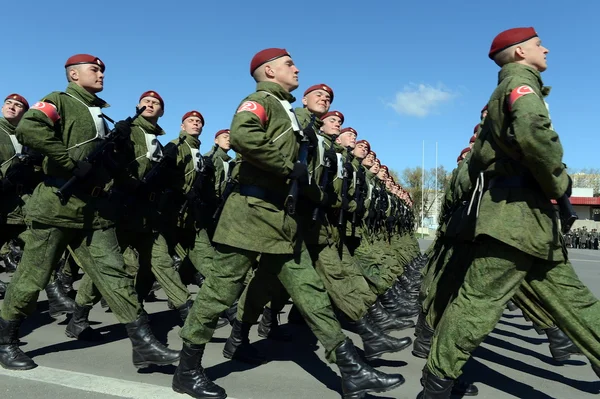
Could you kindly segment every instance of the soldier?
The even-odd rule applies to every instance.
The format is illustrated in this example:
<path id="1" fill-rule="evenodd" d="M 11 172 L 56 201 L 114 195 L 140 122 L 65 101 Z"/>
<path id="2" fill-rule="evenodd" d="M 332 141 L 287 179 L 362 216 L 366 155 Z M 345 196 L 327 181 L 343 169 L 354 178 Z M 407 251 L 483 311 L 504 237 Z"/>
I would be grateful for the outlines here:
<path id="1" fill-rule="evenodd" d="M 307 165 L 297 161 L 299 139 L 294 131 L 299 131 L 290 103 L 295 100 L 290 92 L 298 87 L 298 70 L 286 50 L 272 48 L 257 53 L 251 61 L 250 72 L 257 84 L 257 91 L 246 98 L 239 107 L 232 121 L 230 138 L 232 146 L 241 157 L 239 165 L 239 192 L 233 192 L 226 201 L 214 237 L 216 252 L 211 272 L 200 289 L 194 305 L 180 335 L 184 342 L 180 364 L 175 373 L 172 386 L 175 391 L 197 397 L 226 398 L 226 392 L 207 378 L 200 363 L 205 346 L 212 336 L 219 314 L 230 306 L 242 291 L 244 277 L 260 253 L 259 269 L 265 268 L 278 277 L 325 348 L 327 358 L 339 366 L 342 376 L 342 388 L 345 397 L 355 397 L 364 392 L 389 390 L 404 383 L 403 376 L 380 373 L 366 364 L 359 358 L 351 341 L 344 336 L 334 315 L 325 289 L 311 263 L 309 254 L 297 234 L 297 221 L 291 211 L 286 214 L 284 204 L 291 180 L 304 185 L 308 183 Z"/>
<path id="2" fill-rule="evenodd" d="M 13 243 L 18 243 L 19 249 L 23 249 L 26 232 L 25 211 L 25 205 L 36 186 L 44 176 L 41 170 L 42 157 L 37 153 L 19 143 L 15 135 L 17 125 L 29 107 L 25 98 L 18 94 L 10 94 L 5 100 L 2 110 L 3 118 L 0 118 L 0 175 L 2 179 L 1 193 L 0 222 L 2 226 L 0 236 L 0 246 L 7 243 L 7 256 L 4 257 L 5 265 L 18 259 L 14 252 Z M 50 316 L 55 318 L 65 313 L 69 314 L 74 311 L 75 303 L 64 291 L 58 281 L 52 279 L 45 289 L 47 295 Z M 5 284 L 0 281 L 0 292 L 6 289 Z M 14 272 L 16 264 L 11 268 Z"/>
<path id="3" fill-rule="evenodd" d="M 155 91 L 146 91 L 138 99 L 138 108 L 145 107 L 144 112 L 132 124 L 130 139 L 118 144 L 118 155 L 114 156 L 115 166 L 119 171 L 112 189 L 113 196 L 119 196 L 121 208 L 116 231 L 122 254 L 129 248 L 134 250 L 137 255 L 137 262 L 132 262 L 125 258 L 128 273 L 135 278 L 135 287 L 141 304 L 151 290 L 155 278 L 165 292 L 169 301 L 178 311 L 183 322 L 192 306 L 191 296 L 173 265 L 166 239 L 161 232 L 159 216 L 168 199 L 164 198 L 162 188 L 167 180 L 160 164 L 164 156 L 163 150 L 157 138 L 166 134 L 157 122 L 164 112 L 164 99 Z M 87 317 L 94 304 L 100 299 L 97 291 L 91 281 L 87 273 L 83 278 L 76 298 L 77 309 L 66 328 L 66 336 L 88 340 L 98 340 L 100 336 L 92 331 Z"/>
<path id="4" fill-rule="evenodd" d="M 83 159 L 103 140 L 107 132 L 101 110 L 109 105 L 95 95 L 103 90 L 105 64 L 98 58 L 84 53 L 69 57 L 65 65 L 68 84 L 66 92 L 53 92 L 26 112 L 15 131 L 20 143 L 44 154 L 44 171 L 48 178 L 38 185 L 29 200 L 27 217 L 31 224 L 21 262 L 6 293 L 0 320 L 0 364 L 7 369 L 30 369 L 37 366 L 18 346 L 19 327 L 24 317 L 34 311 L 40 288 L 48 283 L 54 265 L 70 244 L 90 278 L 105 298 L 120 322 L 125 324 L 132 343 L 134 367 L 142 367 L 151 364 L 171 364 L 179 358 L 178 352 L 168 349 L 154 337 L 149 327 L 147 315 L 143 311 L 136 297 L 131 277 L 125 271 L 114 228 L 116 205 L 110 201 L 106 189 L 113 182 L 108 170 L 102 163 L 91 164 Z M 56 193 L 73 176 L 79 178 L 64 206 Z M 115 130 L 126 137 L 132 132 L 128 121 L 120 121 L 115 126 Z"/>
<path id="5" fill-rule="evenodd" d="M 446 309 L 437 327 L 423 377 L 424 388 L 421 398 L 449 398 L 454 382 L 471 353 L 494 327 L 500 318 L 507 301 L 511 298 L 524 280 L 528 282 L 559 326 L 590 359 L 594 371 L 600 376 L 600 344 L 598 340 L 600 303 L 579 279 L 568 260 L 561 240 L 560 225 L 551 200 L 570 195 L 571 181 L 562 162 L 563 151 L 557 134 L 553 129 L 544 98 L 550 92 L 542 83 L 541 74 L 546 68 L 546 50 L 533 28 L 515 28 L 500 33 L 493 41 L 489 55 L 500 67 L 499 84 L 488 102 L 488 115 L 472 152 L 468 170 L 475 187 L 484 185 L 480 201 L 471 204 L 479 213 L 474 222 L 474 236 L 477 241 L 471 266 L 455 299 Z"/>

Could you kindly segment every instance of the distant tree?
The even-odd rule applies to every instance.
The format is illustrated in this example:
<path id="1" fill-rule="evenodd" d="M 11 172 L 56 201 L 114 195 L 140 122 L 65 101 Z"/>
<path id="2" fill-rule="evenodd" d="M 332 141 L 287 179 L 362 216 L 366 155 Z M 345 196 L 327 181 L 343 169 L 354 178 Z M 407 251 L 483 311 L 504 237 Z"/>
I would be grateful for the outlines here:
<path id="1" fill-rule="evenodd" d="M 584 168 L 577 172 L 571 173 L 569 174 L 573 180 L 573 187 L 580 188 L 592 188 L 593 190 L 594 196 L 600 196 L 600 169 L 596 168 Z"/>

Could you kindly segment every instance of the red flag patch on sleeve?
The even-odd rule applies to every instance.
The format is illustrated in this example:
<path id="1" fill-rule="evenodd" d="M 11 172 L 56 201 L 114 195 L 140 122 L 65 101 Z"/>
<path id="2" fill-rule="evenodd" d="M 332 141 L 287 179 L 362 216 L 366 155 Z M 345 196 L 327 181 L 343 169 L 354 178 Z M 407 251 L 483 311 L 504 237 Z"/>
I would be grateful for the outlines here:
<path id="1" fill-rule="evenodd" d="M 47 102 L 36 102 L 31 108 L 31 109 L 35 109 L 40 111 L 42 112 L 54 123 L 60 119 L 60 115 L 58 113 L 55 105 Z"/>
<path id="2" fill-rule="evenodd" d="M 251 112 L 257 116 L 260 120 L 263 125 L 267 120 L 267 113 L 262 105 L 254 101 L 245 101 L 238 109 L 236 113 L 247 111 Z"/>
<path id="3" fill-rule="evenodd" d="M 512 107 L 516 100 L 525 95 L 530 94 L 535 94 L 535 93 L 531 87 L 526 85 L 523 85 L 513 89 L 509 97 L 509 109 L 512 110 Z"/>

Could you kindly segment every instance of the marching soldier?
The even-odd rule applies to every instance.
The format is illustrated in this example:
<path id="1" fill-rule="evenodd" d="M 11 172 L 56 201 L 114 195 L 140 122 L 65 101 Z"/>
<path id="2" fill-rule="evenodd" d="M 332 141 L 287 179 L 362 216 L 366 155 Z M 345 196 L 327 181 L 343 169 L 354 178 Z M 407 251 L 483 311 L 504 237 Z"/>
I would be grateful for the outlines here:
<path id="1" fill-rule="evenodd" d="M 228 308 L 242 292 L 244 276 L 260 254 L 259 268 L 267 268 L 272 275 L 277 276 L 299 308 L 306 321 L 325 348 L 327 358 L 338 365 L 341 372 L 344 397 L 355 397 L 359 392 L 386 391 L 402 384 L 404 380 L 401 375 L 389 375 L 376 371 L 360 359 L 352 343 L 342 332 L 324 287 L 311 263 L 310 256 L 297 233 L 297 221 L 290 202 L 295 200 L 294 195 L 286 201 L 290 184 L 308 184 L 308 169 L 305 163 L 297 162 L 299 147 L 299 127 L 290 104 L 295 100 L 290 92 L 298 87 L 298 70 L 286 50 L 271 48 L 257 53 L 251 61 L 250 72 L 257 84 L 257 92 L 250 95 L 242 102 L 233 118 L 230 136 L 232 148 L 239 154 L 239 189 L 228 197 L 219 220 L 214 238 L 216 251 L 211 271 L 200 290 L 190 314 L 181 332 L 184 343 L 181 360 L 174 377 L 172 386 L 175 391 L 199 398 L 226 398 L 226 392 L 207 378 L 201 365 L 201 361 L 205 346 L 212 336 L 219 314 Z"/>
<path id="2" fill-rule="evenodd" d="M 40 288 L 47 284 L 55 264 L 70 244 L 85 270 L 105 298 L 119 321 L 125 325 L 133 347 L 133 363 L 137 368 L 153 364 L 170 364 L 179 359 L 179 352 L 168 349 L 154 337 L 148 324 L 148 319 L 137 300 L 132 279 L 125 271 L 114 228 L 116 205 L 110 201 L 107 189 L 113 182 L 108 170 L 102 163 L 93 164 L 84 160 L 106 136 L 107 130 L 102 111 L 108 104 L 95 95 L 103 90 L 105 64 L 96 56 L 79 54 L 69 58 L 65 65 L 68 83 L 66 92 L 53 92 L 26 112 L 16 130 L 16 135 L 20 143 L 44 155 L 44 170 L 47 179 L 38 185 L 29 199 L 27 219 L 31 222 L 21 262 L 6 293 L 0 320 L 0 363 L 5 369 L 32 369 L 37 366 L 18 346 L 19 328 L 23 319 L 34 310 Z M 56 192 L 74 175 L 78 179 L 72 193 L 63 205 Z M 122 121 L 115 124 L 115 131 L 127 137 L 131 132 L 130 122 Z"/>
<path id="3" fill-rule="evenodd" d="M 423 399 L 449 398 L 454 383 L 471 354 L 498 322 L 506 305 L 524 280 L 528 282 L 559 326 L 588 357 L 596 374 L 600 376 L 600 343 L 597 339 L 600 323 L 597 317 L 600 304 L 587 287 L 580 281 L 567 258 L 559 229 L 560 225 L 551 200 L 570 195 L 571 181 L 562 162 L 563 150 L 557 134 L 553 129 L 544 99 L 549 91 L 542 83 L 541 74 L 547 67 L 546 57 L 547 51 L 533 28 L 515 28 L 500 33 L 493 41 L 489 55 L 500 67 L 498 86 L 488 102 L 488 115 L 473 148 L 469 169 L 470 179 L 483 185 L 480 202 L 471 204 L 478 209 L 478 216 L 474 222 L 474 236 L 478 242 L 474 250 L 473 262 L 455 299 L 446 309 L 436 329 L 426 367 L 423 371 Z"/>

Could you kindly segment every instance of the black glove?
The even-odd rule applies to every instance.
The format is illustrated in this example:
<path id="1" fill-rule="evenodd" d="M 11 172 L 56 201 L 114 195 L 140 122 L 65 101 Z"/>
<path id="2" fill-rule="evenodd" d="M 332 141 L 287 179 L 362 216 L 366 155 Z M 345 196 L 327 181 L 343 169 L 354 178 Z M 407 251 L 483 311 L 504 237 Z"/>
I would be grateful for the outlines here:
<path id="1" fill-rule="evenodd" d="M 92 164 L 88 162 L 84 161 L 76 161 L 76 166 L 72 172 L 74 176 L 81 179 L 85 178 L 90 172 L 92 168 Z"/>
<path id="2" fill-rule="evenodd" d="M 307 128 L 303 130 L 304 134 L 308 139 L 312 147 L 317 147 L 318 145 L 318 141 L 316 133 L 314 129 L 310 128 Z"/>
<path id="3" fill-rule="evenodd" d="M 354 170 L 354 169 L 351 163 L 349 162 L 345 162 L 343 166 L 346 172 L 349 177 L 353 176 Z"/>
<path id="4" fill-rule="evenodd" d="M 297 180 L 300 185 L 308 185 L 308 175 L 309 177 L 307 165 L 303 164 L 299 162 L 296 162 L 292 171 L 289 175 L 288 177 L 293 180 Z"/>
<path id="5" fill-rule="evenodd" d="M 324 153 L 324 158 L 330 162 L 331 168 L 330 170 L 336 172 L 337 170 L 337 165 L 338 161 L 336 151 L 332 148 L 328 148 Z"/>
<path id="6" fill-rule="evenodd" d="M 211 158 L 207 156 L 203 157 L 203 160 L 205 168 L 205 172 L 210 172 L 214 171 L 214 164 Z"/>
<path id="7" fill-rule="evenodd" d="M 131 134 L 131 126 L 130 122 L 125 120 L 122 120 L 115 123 L 114 128 L 115 133 L 122 138 L 129 137 Z"/>

